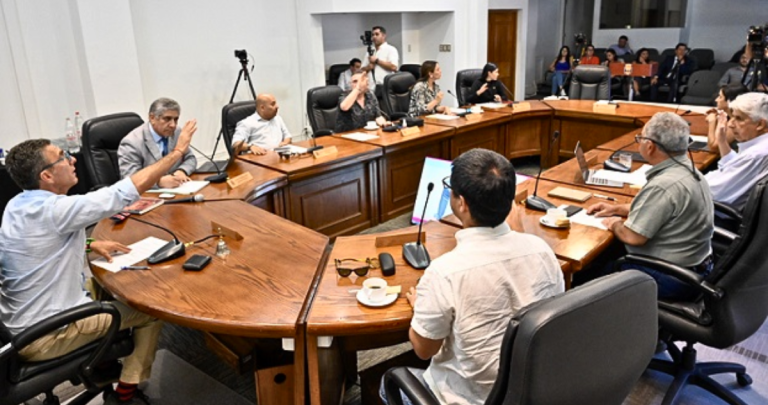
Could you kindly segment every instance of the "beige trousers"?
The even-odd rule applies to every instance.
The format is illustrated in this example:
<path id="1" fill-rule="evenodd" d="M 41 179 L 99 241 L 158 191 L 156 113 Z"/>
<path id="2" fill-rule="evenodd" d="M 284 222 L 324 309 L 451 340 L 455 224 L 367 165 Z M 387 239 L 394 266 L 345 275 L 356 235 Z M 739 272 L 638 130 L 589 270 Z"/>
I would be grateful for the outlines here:
<path id="1" fill-rule="evenodd" d="M 123 366 L 120 381 L 133 384 L 137 384 L 148 379 L 155 356 L 156 348 L 162 326 L 161 322 L 143 313 L 137 311 L 117 301 L 111 302 L 119 311 L 121 315 L 121 322 L 120 329 L 133 328 L 134 352 L 123 359 Z M 42 361 L 58 357 L 73 351 L 105 335 L 111 321 L 111 316 L 107 314 L 98 314 L 78 321 L 42 337 L 20 351 L 20 356 L 29 361 Z"/>

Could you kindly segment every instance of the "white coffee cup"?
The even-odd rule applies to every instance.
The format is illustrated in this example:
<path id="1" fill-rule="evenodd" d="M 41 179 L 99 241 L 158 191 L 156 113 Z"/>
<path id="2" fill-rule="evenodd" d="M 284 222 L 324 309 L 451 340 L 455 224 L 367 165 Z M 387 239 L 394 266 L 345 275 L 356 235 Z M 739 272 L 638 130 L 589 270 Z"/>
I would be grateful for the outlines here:
<path id="1" fill-rule="evenodd" d="M 547 210 L 547 214 L 546 214 L 548 222 L 554 223 L 558 220 L 567 218 L 567 213 L 563 210 L 556 208 L 551 208 Z"/>
<path id="2" fill-rule="evenodd" d="M 367 121 L 366 128 L 371 128 L 378 127 L 378 124 L 377 126 L 376 121 Z"/>
<path id="3" fill-rule="evenodd" d="M 382 301 L 386 298 L 387 292 L 387 281 L 381 278 L 373 277 L 366 279 L 363 283 L 363 292 L 366 296 L 369 301 L 373 303 Z"/>

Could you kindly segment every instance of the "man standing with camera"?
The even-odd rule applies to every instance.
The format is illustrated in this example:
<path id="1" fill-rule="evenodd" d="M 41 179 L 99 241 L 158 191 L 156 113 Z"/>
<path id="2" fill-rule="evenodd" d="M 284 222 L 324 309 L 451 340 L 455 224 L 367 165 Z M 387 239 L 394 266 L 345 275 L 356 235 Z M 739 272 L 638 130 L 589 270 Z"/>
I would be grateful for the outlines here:
<path id="1" fill-rule="evenodd" d="M 383 84 L 384 77 L 397 71 L 399 62 L 399 54 L 397 49 L 386 42 L 386 29 L 380 26 L 376 26 L 372 28 L 371 39 L 375 47 L 373 54 L 369 54 L 363 70 L 367 72 L 373 71 L 373 77 L 375 85 L 373 89 L 378 98 L 381 98 L 381 91 L 379 85 Z"/>

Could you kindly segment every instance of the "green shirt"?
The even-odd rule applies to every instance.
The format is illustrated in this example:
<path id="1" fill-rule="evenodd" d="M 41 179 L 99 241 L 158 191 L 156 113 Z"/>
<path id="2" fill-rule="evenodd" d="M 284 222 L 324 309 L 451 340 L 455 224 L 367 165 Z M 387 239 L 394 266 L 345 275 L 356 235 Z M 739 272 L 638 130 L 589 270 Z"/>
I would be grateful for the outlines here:
<path id="1" fill-rule="evenodd" d="M 691 173 L 691 161 L 685 156 L 675 157 L 682 165 L 675 163 L 672 159 L 668 159 L 654 166 L 646 175 L 648 181 L 632 202 L 628 219 L 624 225 L 633 231 L 649 239 L 644 246 L 626 246 L 628 252 L 652 256 L 688 268 L 698 265 L 711 253 L 711 238 L 713 233 L 714 207 L 708 184 L 702 174 L 697 171 L 699 181 Z"/>

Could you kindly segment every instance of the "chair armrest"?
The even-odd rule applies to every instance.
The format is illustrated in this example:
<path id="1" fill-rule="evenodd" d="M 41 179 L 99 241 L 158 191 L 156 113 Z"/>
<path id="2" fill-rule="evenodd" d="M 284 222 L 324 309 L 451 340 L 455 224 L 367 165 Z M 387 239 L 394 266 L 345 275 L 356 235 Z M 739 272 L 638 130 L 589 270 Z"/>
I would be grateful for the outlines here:
<path id="1" fill-rule="evenodd" d="M 728 204 L 720 202 L 714 201 L 715 211 L 720 213 L 732 219 L 736 220 L 740 223 L 743 217 L 740 211 L 733 207 Z"/>
<path id="2" fill-rule="evenodd" d="M 428 387 L 424 386 L 420 380 L 415 376 L 405 367 L 397 367 L 389 370 L 385 373 L 384 378 L 385 391 L 387 396 L 387 402 L 391 405 L 404 405 L 400 393 L 402 391 L 409 398 L 414 405 L 439 405 L 430 391 Z"/>
<path id="3" fill-rule="evenodd" d="M 91 302 L 64 311 L 45 319 L 14 336 L 11 343 L 0 349 L 0 360 L 5 360 L 6 356 L 15 355 L 23 348 L 40 338 L 62 327 L 82 319 L 104 313 L 111 315 L 111 322 L 105 336 L 81 369 L 86 376 L 90 376 L 95 365 L 100 363 L 102 358 L 118 333 L 121 322 L 121 315 L 115 306 L 108 302 Z"/>
<path id="4" fill-rule="evenodd" d="M 328 136 L 333 135 L 334 132 L 332 130 L 326 129 L 322 129 L 324 130 L 319 130 L 313 133 L 312 137 L 316 138 L 324 136 Z"/>
<path id="5" fill-rule="evenodd" d="M 705 281 L 704 277 L 691 270 L 654 257 L 643 255 L 633 254 L 629 254 L 617 260 L 613 269 L 618 270 L 626 263 L 636 263 L 646 267 L 649 267 L 676 278 L 695 288 L 701 292 L 708 295 L 713 298 L 718 299 L 722 298 L 723 294 L 722 290 Z"/>
<path id="6" fill-rule="evenodd" d="M 722 228 L 716 226 L 715 228 L 714 226 L 714 232 L 713 239 L 715 238 L 724 240 L 731 243 L 739 236 L 737 234 Z"/>

